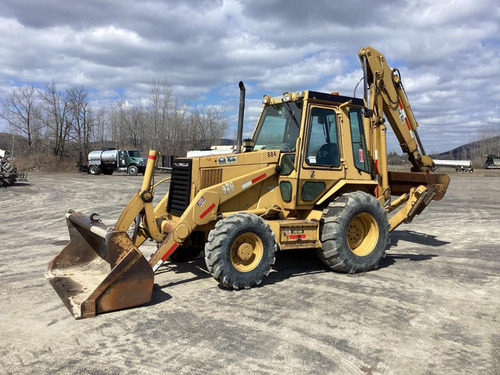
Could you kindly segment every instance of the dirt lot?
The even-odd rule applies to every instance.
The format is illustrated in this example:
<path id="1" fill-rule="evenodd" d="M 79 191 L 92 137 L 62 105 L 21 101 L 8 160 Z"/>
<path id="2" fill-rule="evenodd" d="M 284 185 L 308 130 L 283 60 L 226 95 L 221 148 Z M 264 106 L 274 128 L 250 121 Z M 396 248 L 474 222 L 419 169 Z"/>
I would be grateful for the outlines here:
<path id="1" fill-rule="evenodd" d="M 0 373 L 15 374 L 247 374 L 251 373 L 274 374 L 500 374 L 500 219 L 500 177 L 459 176 L 455 173 L 444 201 L 434 203 L 410 225 L 402 226 L 391 235 L 392 245 L 380 269 L 365 274 L 347 275 L 327 271 L 312 251 L 280 252 L 273 271 L 261 287 L 237 292 L 221 289 L 206 271 L 203 258 L 187 264 L 167 263 L 156 276 L 152 302 L 146 306 L 75 321 L 44 277 L 47 263 L 69 239 L 64 217 L 69 208 L 89 213 L 98 212 L 106 224 L 113 224 L 129 198 L 140 186 L 141 177 L 37 174 L 29 176 L 29 183 L 0 190 L 1 237 L 0 292 Z"/>

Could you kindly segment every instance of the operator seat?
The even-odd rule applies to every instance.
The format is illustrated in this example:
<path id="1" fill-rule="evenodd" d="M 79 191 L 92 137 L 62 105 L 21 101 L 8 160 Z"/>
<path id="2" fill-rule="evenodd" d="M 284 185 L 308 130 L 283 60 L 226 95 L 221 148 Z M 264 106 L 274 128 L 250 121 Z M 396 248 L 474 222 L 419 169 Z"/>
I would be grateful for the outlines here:
<path id="1" fill-rule="evenodd" d="M 322 145 L 318 151 L 316 157 L 316 164 L 319 165 L 338 166 L 340 161 L 339 156 L 338 145 L 335 143 L 328 143 Z"/>

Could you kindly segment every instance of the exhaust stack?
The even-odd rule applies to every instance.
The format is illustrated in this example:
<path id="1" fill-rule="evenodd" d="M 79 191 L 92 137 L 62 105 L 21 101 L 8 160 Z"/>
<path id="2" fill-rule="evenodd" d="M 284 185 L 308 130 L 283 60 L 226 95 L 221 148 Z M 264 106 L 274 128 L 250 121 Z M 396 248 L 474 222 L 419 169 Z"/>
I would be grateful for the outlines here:
<path id="1" fill-rule="evenodd" d="M 244 84 L 241 80 L 239 83 L 240 93 L 239 114 L 238 119 L 237 140 L 237 144 L 236 148 L 238 153 L 242 152 L 241 151 L 242 146 L 243 128 L 244 115 L 245 103 L 245 88 Z"/>

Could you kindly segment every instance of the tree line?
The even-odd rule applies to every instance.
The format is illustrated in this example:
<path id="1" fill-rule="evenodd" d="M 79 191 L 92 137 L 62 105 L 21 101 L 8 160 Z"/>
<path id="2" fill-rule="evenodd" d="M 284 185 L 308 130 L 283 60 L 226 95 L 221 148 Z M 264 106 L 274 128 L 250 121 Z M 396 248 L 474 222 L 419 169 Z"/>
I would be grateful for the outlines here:
<path id="1" fill-rule="evenodd" d="M 172 88 L 164 81 L 155 81 L 150 84 L 148 96 L 130 103 L 126 98 L 122 98 L 105 107 L 98 107 L 91 104 L 91 93 L 83 87 L 76 87 L 65 90 L 58 90 L 54 82 L 46 84 L 40 89 L 30 85 L 13 88 L 7 96 L 0 100 L 0 118 L 6 122 L 13 133 L 20 135 L 26 144 L 26 153 L 30 155 L 49 153 L 61 160 L 66 158 L 85 157 L 91 150 L 106 147 L 112 147 L 139 150 L 144 153 L 151 149 L 155 149 L 165 154 L 174 155 L 185 155 L 186 151 L 192 149 L 203 149 L 219 143 L 224 136 L 228 126 L 228 122 L 224 112 L 217 109 L 203 109 L 191 108 L 174 95 Z"/>

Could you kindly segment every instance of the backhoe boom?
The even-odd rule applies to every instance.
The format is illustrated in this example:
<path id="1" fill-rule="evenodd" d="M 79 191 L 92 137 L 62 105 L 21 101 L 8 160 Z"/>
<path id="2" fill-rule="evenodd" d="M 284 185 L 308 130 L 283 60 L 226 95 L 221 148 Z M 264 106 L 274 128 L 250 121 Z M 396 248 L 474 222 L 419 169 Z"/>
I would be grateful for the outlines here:
<path id="1" fill-rule="evenodd" d="M 414 216 L 421 213 L 432 200 L 440 200 L 445 194 L 449 181 L 449 176 L 442 174 L 430 174 L 435 168 L 432 158 L 426 155 L 417 132 L 418 125 L 402 83 L 399 69 L 391 69 L 386 62 L 384 55 L 371 47 L 359 49 L 359 56 L 365 77 L 364 97 L 368 105 L 366 113 L 370 118 L 370 126 L 372 133 L 373 150 L 379 148 L 385 151 L 386 147 L 384 116 L 388 121 L 398 140 L 402 151 L 406 153 L 412 165 L 411 172 L 388 172 L 387 160 L 374 168 L 380 175 L 379 183 L 383 192 L 385 192 L 386 209 L 389 213 L 401 206 L 399 212 L 392 217 L 390 221 L 392 231 L 403 222 L 410 222 Z M 390 203 L 389 194 L 403 194 L 398 200 L 396 205 Z"/>

